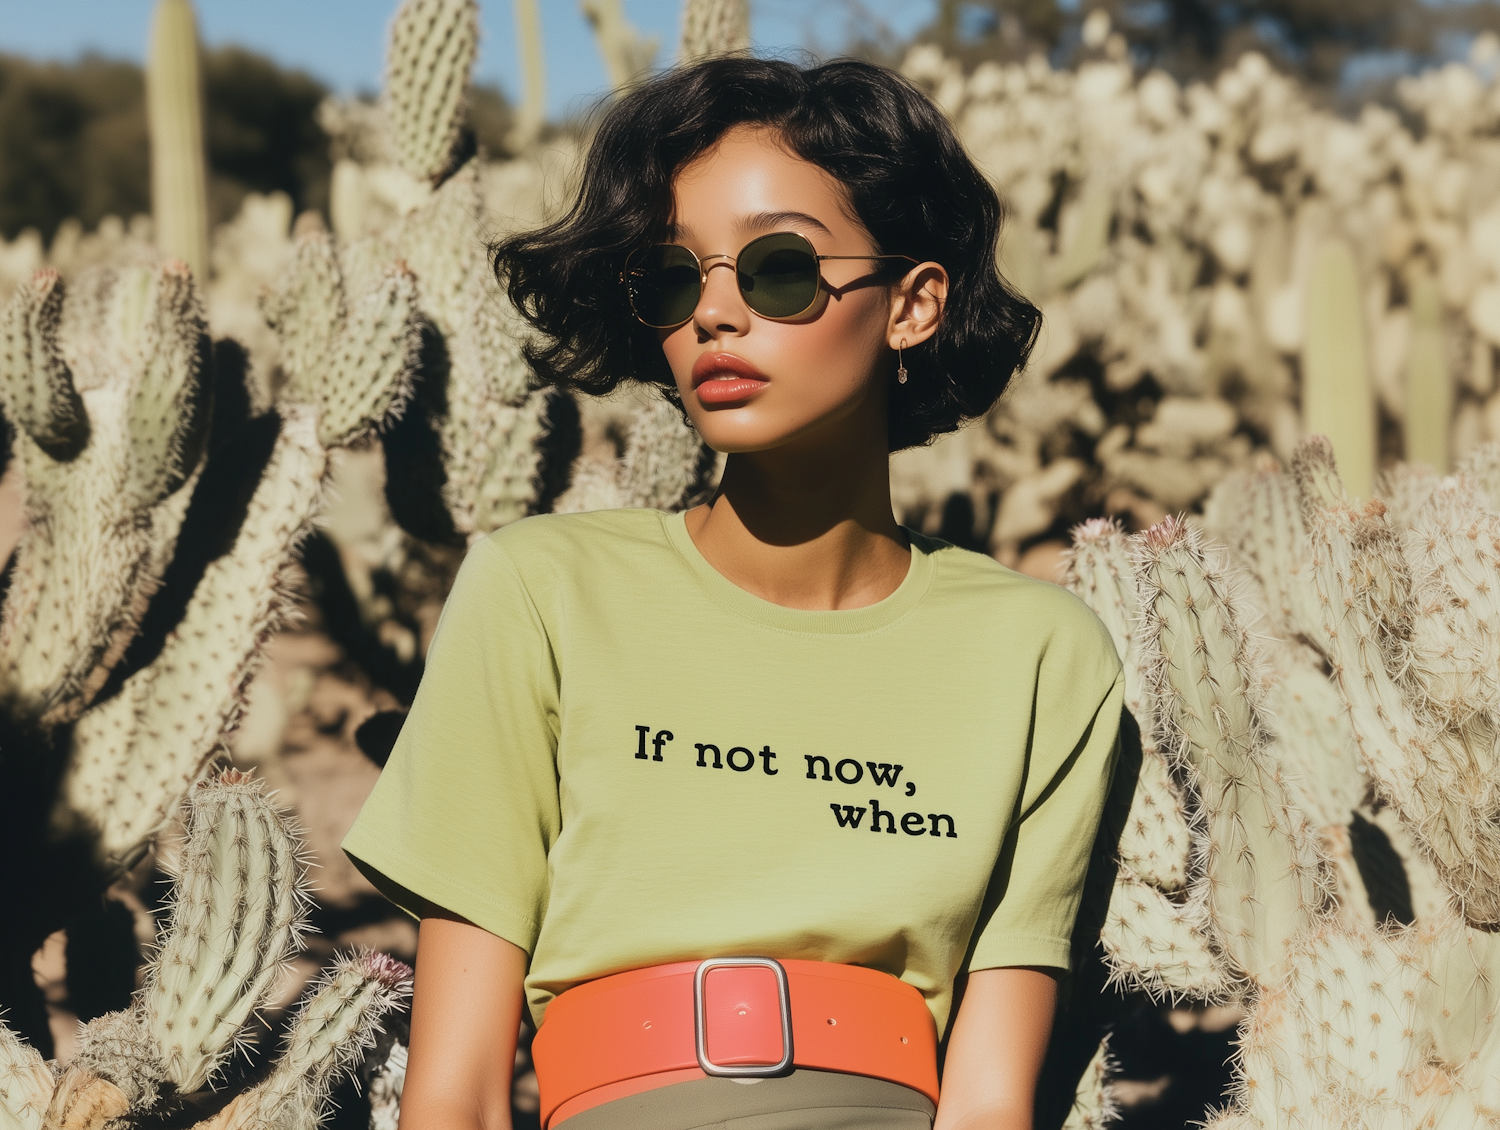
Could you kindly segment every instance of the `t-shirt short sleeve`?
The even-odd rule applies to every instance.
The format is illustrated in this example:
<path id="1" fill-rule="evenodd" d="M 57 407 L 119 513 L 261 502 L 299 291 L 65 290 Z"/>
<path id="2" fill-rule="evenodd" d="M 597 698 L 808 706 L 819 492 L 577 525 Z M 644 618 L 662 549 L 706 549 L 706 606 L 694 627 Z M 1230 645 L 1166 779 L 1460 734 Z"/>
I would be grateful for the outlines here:
<path id="1" fill-rule="evenodd" d="M 1045 652 L 1038 676 L 1025 785 L 981 912 L 967 968 L 971 970 L 1018 966 L 1069 968 L 1072 933 L 1092 849 L 1114 769 L 1124 688 L 1118 656 L 1103 627 L 1090 616 L 1077 631 L 1059 632 Z"/>
<path id="2" fill-rule="evenodd" d="M 497 537 L 475 543 L 463 563 L 431 644 L 421 685 L 383 773 L 342 846 L 380 892 L 415 917 L 440 907 L 532 952 L 548 900 L 547 857 L 561 825 L 555 756 L 558 727 L 558 670 L 543 622 L 517 569 Z"/>

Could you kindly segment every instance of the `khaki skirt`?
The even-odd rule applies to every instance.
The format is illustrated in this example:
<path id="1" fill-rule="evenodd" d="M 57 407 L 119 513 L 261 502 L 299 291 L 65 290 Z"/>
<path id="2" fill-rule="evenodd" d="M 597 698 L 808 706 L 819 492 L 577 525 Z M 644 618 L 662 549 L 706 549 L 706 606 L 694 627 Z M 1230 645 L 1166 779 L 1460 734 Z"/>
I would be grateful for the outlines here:
<path id="1" fill-rule="evenodd" d="M 556 1124 L 553 1130 L 930 1130 L 936 1108 L 927 1096 L 899 1084 L 863 1076 L 812 1070 L 797 1070 L 783 1077 L 740 1081 L 723 1078 L 708 1078 L 679 1083 L 615 1100 L 584 1111 Z"/>

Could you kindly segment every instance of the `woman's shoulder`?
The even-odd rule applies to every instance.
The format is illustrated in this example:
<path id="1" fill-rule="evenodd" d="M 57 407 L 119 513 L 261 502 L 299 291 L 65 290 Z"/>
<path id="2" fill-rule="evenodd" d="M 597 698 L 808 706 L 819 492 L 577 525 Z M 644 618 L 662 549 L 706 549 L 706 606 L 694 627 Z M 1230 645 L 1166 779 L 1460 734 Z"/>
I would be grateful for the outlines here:
<path id="1" fill-rule="evenodd" d="M 1052 648 L 1061 646 L 1099 652 L 1107 664 L 1119 665 L 1118 653 L 1108 630 L 1086 603 L 1060 584 L 1023 574 L 984 554 L 920 535 L 912 535 L 913 546 L 935 557 L 943 600 L 964 616 L 976 628 L 990 627 L 1014 643 L 1030 635 Z"/>
<path id="2" fill-rule="evenodd" d="M 664 526 L 665 513 L 648 509 L 617 509 L 579 513 L 535 515 L 513 522 L 477 541 L 470 549 L 468 557 L 496 568 L 508 565 L 526 576 L 539 569 L 554 574 L 572 569 L 596 571 L 601 565 L 650 558 L 672 550 Z"/>

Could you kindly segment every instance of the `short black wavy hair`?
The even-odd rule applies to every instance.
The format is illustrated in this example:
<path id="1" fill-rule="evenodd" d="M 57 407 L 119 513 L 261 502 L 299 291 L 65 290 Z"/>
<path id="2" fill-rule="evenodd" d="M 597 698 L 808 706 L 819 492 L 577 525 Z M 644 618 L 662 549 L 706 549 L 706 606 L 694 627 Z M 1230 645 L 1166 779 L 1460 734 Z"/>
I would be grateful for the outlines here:
<path id="1" fill-rule="evenodd" d="M 805 69 L 785 61 L 738 56 L 716 58 L 666 72 L 631 89 L 608 109 L 590 146 L 577 198 L 567 215 L 551 225 L 503 240 L 492 247 L 493 266 L 517 309 L 544 337 L 526 346 L 526 357 L 541 381 L 600 395 L 628 379 L 657 385 L 674 402 L 678 395 L 656 332 L 634 319 L 620 275 L 630 251 L 663 239 L 671 218 L 673 179 L 679 170 L 719 141 L 733 126 L 752 125 L 775 129 L 791 152 L 827 171 L 846 188 L 852 209 L 881 252 L 941 263 L 950 275 L 949 295 L 934 337 L 904 351 L 909 383 L 890 382 L 889 447 L 893 451 L 927 442 L 990 410 L 1030 352 L 1040 326 L 1040 312 L 1004 282 L 995 265 L 1003 211 L 997 194 L 969 158 L 946 118 L 921 91 L 890 69 L 847 59 Z"/>

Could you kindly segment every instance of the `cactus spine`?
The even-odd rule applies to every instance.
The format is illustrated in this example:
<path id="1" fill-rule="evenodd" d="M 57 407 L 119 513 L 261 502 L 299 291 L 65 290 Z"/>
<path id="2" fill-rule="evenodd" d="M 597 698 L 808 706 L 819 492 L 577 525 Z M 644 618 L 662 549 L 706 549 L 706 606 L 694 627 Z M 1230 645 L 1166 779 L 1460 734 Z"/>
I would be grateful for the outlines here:
<path id="1" fill-rule="evenodd" d="M 1304 348 L 1302 359 L 1303 431 L 1327 435 L 1339 456 L 1349 488 L 1359 498 L 1371 497 L 1376 469 L 1376 421 L 1374 396 L 1369 369 L 1358 270 L 1351 247 L 1337 239 L 1326 242 L 1315 254 L 1307 286 Z"/>
<path id="2" fill-rule="evenodd" d="M 294 1020 L 283 1053 L 266 1079 L 231 1102 L 218 1116 L 199 1124 L 198 1130 L 292 1130 L 318 1124 L 334 1078 L 354 1064 L 365 1049 L 373 1046 L 380 1019 L 410 994 L 410 968 L 382 954 L 363 953 L 341 957 L 308 995 Z"/>
<path id="3" fill-rule="evenodd" d="M 22 1130 L 93 1130 L 136 1122 L 159 1106 L 164 1083 L 185 1094 L 205 1087 L 245 1036 L 245 1024 L 269 997 L 305 926 L 306 905 L 298 836 L 249 775 L 228 768 L 199 784 L 189 798 L 186 838 L 170 916 L 145 983 L 127 1010 L 102 1016 L 81 1028 L 79 1053 L 56 1083 L 38 1056 L 0 1025 L 0 1128 Z M 325 1115 L 331 1082 L 372 1042 L 381 1017 L 409 994 L 411 970 L 384 955 L 364 953 L 338 958 L 325 978 L 310 991 L 294 1021 L 286 1048 L 268 1077 L 200 1126 L 293 1130 L 316 1125 Z"/>
<path id="4" fill-rule="evenodd" d="M 0 1022 L 0 1130 L 39 1130 L 54 1087 L 54 1079 L 40 1055 L 21 1041 Z"/>
<path id="5" fill-rule="evenodd" d="M 1412 281 L 1410 303 L 1411 336 L 1407 367 L 1406 458 L 1428 466 L 1445 475 L 1451 467 L 1450 433 L 1454 402 L 1452 382 L 1448 370 L 1443 326 L 1441 297 L 1436 282 L 1429 273 L 1422 272 Z"/>
<path id="6" fill-rule="evenodd" d="M 153 214 L 156 242 L 163 254 L 185 260 L 195 277 L 206 280 L 209 267 L 207 185 L 198 36 L 191 0 L 159 0 L 153 21 L 146 81 L 151 147 Z"/>
<path id="7" fill-rule="evenodd" d="M 1415 552 L 1411 560 L 1379 500 L 1356 512 L 1324 485 L 1336 474 L 1328 444 L 1316 438 L 1303 447 L 1300 480 L 1311 516 L 1315 580 L 1325 613 L 1320 641 L 1337 676 L 1362 757 L 1386 797 L 1433 859 L 1467 920 L 1482 927 L 1500 922 L 1500 836 L 1495 832 L 1496 750 L 1491 728 L 1497 678 L 1488 657 L 1494 653 L 1497 626 L 1494 593 L 1500 574 L 1500 518 L 1478 506 L 1472 489 L 1459 482 L 1428 502 L 1407 545 Z"/>

